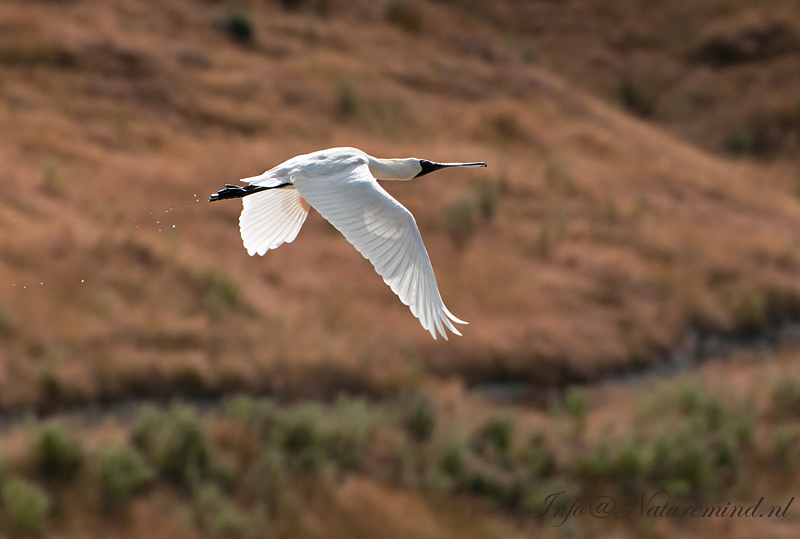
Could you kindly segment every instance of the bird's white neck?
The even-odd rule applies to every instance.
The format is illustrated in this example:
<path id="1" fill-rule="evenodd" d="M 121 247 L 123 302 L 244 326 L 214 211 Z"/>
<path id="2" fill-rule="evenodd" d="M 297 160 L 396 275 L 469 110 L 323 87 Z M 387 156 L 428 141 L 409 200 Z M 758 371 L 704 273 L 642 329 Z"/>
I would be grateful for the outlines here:
<path id="1" fill-rule="evenodd" d="M 381 159 L 370 157 L 369 158 L 369 168 L 372 175 L 379 180 L 395 180 L 404 181 L 411 180 L 421 172 L 422 168 L 419 159 L 412 158 L 404 159 Z"/>

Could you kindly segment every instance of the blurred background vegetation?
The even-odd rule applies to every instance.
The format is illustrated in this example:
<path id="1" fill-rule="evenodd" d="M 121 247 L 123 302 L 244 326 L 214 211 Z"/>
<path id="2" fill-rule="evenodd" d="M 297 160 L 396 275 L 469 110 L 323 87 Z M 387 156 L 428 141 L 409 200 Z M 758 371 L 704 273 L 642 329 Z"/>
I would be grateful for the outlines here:
<path id="1" fill-rule="evenodd" d="M 667 490 L 674 504 L 784 505 L 797 493 L 800 453 L 800 5 L 794 0 L 674 0 L 0 0 L 0 535 L 12 537 L 481 537 L 794 537 L 800 529 L 798 518 L 700 518 L 556 519 L 541 517 L 547 496 L 633 496 Z M 449 309 L 469 323 L 462 338 L 434 342 L 347 241 L 313 211 L 296 242 L 261 257 L 247 257 L 238 234 L 238 203 L 206 205 L 207 196 L 226 184 L 261 172 L 295 155 L 334 146 L 355 146 L 375 156 L 490 162 L 487 170 L 441 173 L 385 187 L 416 216 Z"/>

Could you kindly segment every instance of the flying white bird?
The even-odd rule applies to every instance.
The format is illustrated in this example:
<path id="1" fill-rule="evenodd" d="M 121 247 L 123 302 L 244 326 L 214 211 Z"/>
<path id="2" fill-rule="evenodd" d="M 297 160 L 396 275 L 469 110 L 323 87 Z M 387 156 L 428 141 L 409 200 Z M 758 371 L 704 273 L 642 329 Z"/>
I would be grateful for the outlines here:
<path id="1" fill-rule="evenodd" d="M 402 159 L 377 159 L 355 148 L 332 148 L 295 157 L 258 176 L 241 179 L 250 185 L 243 187 L 226 184 L 226 188 L 211 196 L 210 201 L 243 197 L 243 210 L 239 219 L 241 235 L 245 247 L 250 255 L 265 253 L 295 239 L 312 206 L 342 234 L 374 267 L 377 272 L 420 321 L 422 326 L 436 339 L 437 331 L 447 340 L 444 326 L 457 335 L 462 335 L 451 322 L 468 323 L 457 318 L 445 307 L 439 292 L 429 257 L 412 214 L 385 191 L 376 180 L 410 180 L 443 168 L 454 167 L 487 167 L 486 163 L 438 163 L 414 158 Z"/>

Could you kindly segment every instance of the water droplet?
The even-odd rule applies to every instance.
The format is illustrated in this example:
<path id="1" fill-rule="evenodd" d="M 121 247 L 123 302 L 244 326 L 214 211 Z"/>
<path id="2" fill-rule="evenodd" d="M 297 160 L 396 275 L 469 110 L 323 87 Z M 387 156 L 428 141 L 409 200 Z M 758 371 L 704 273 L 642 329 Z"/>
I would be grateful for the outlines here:
<path id="1" fill-rule="evenodd" d="M 176 225 L 173 225 L 172 227 L 173 229 L 176 228 Z"/>
<path id="2" fill-rule="evenodd" d="M 85 280 L 84 281 L 82 278 L 81 283 L 84 283 Z"/>

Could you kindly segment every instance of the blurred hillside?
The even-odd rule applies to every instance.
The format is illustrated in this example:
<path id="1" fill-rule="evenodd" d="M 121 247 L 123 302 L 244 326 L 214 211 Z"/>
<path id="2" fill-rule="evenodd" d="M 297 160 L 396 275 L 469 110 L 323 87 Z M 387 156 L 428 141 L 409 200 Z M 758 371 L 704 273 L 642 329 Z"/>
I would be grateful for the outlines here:
<path id="1" fill-rule="evenodd" d="M 797 157 L 800 141 L 800 71 L 796 68 L 800 57 L 800 7 L 796 2 L 777 0 L 746 2 L 733 0 L 651 2 L 639 0 L 608 0 L 604 1 L 528 2 L 477 2 L 469 4 L 485 19 L 513 33 L 524 58 L 555 70 L 581 86 L 643 118 L 667 127 L 669 131 L 699 146 L 720 153 L 750 155 L 762 159 Z"/>
<path id="2" fill-rule="evenodd" d="M 2 316 L 0 398 L 5 406 L 123 396 L 252 389 L 299 395 L 324 394 L 342 386 L 380 393 L 413 382 L 426 372 L 457 373 L 472 379 L 513 377 L 547 383 L 588 379 L 606 371 L 650 363 L 692 328 L 730 332 L 754 330 L 798 311 L 797 232 L 800 216 L 796 172 L 786 160 L 759 164 L 713 157 L 597 99 L 529 61 L 521 44 L 526 31 L 483 14 L 490 4 L 468 7 L 441 3 L 322 3 L 84 2 L 6 2 L 2 4 L 0 150 Z M 434 343 L 350 245 L 313 212 L 297 241 L 263 257 L 248 258 L 237 234 L 238 203 L 206 205 L 206 197 L 225 183 L 263 171 L 296 154 L 348 144 L 378 156 L 416 156 L 439 160 L 486 160 L 487 172 L 448 172 L 387 188 L 417 216 L 446 304 L 469 323 L 463 339 Z"/>
<path id="3" fill-rule="evenodd" d="M 593 0 L 421 1 L 0 0 L 0 409 L 71 412 L 82 416 L 129 398 L 189 397 L 214 411 L 205 414 L 175 405 L 166 413 L 151 408 L 107 422 L 75 421 L 77 442 L 56 427 L 27 423 L 3 432 L 0 486 L 0 534 L 98 534 L 117 536 L 248 537 L 269 522 L 274 536 L 509 537 L 539 534 L 600 537 L 612 532 L 596 521 L 558 530 L 525 514 L 562 486 L 573 494 L 667 488 L 688 504 L 785 496 L 800 466 L 800 387 L 795 351 L 760 346 L 800 318 L 800 178 L 797 167 L 800 126 L 800 3 L 792 2 Z M 333 146 L 355 146 L 375 156 L 488 161 L 485 171 L 448 171 L 385 187 L 417 217 L 444 300 L 453 314 L 470 322 L 461 338 L 434 342 L 353 247 L 313 211 L 296 241 L 262 257 L 248 257 L 238 234 L 239 203 L 206 203 L 222 185 L 263 171 L 295 155 Z M 694 341 L 757 344 L 757 348 L 688 374 L 686 380 L 609 385 L 559 392 L 566 386 L 651 367 Z M 540 408 L 492 405 L 466 391 L 477 383 L 532 382 Z M 719 523 L 638 523 L 613 528 L 620 537 L 709 536 Z M 737 523 L 735 536 L 795 534 L 795 523 Z M 342 391 L 376 399 L 297 406 L 297 399 L 334 397 Z M 269 395 L 275 402 L 239 398 L 219 408 L 215 399 L 237 391 Z"/>

